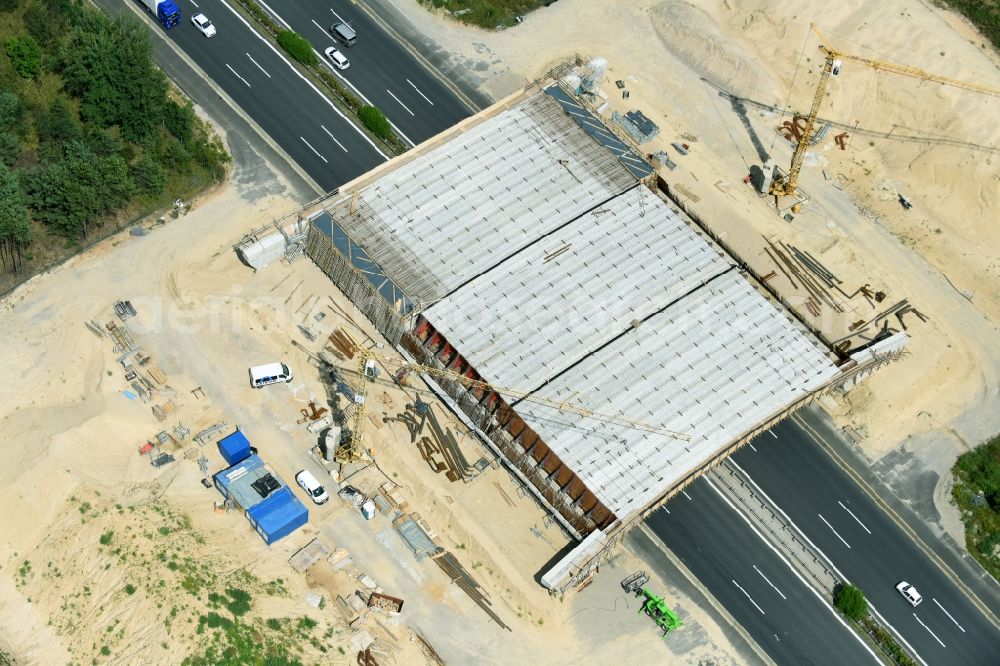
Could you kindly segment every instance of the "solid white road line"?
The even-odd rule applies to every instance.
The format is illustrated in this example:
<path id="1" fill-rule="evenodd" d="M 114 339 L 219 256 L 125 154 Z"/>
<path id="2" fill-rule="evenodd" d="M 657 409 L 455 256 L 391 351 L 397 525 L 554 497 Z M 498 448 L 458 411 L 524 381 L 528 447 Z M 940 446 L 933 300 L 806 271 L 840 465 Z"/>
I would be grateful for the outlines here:
<path id="1" fill-rule="evenodd" d="M 412 116 L 416 116 L 397 96 L 392 93 L 392 91 L 387 89 L 386 92 L 406 110 Z"/>
<path id="2" fill-rule="evenodd" d="M 852 516 L 857 523 L 870 535 L 872 534 L 871 530 L 848 508 L 840 501 L 837 501 L 839 505 Z"/>
<path id="3" fill-rule="evenodd" d="M 388 156 L 358 127 L 353 123 L 336 107 L 331 100 L 327 97 L 308 79 L 271 44 L 266 40 L 238 13 L 227 3 L 220 3 L 237 18 L 254 35 L 282 60 L 287 64 L 290 69 L 332 108 L 334 112 L 352 127 L 383 159 L 388 160 Z M 264 6 L 273 14 L 273 10 Z"/>
<path id="4" fill-rule="evenodd" d="M 742 586 L 733 579 L 731 579 L 733 583 L 737 586 L 750 601 L 761 613 L 766 615 L 765 611 L 760 607 L 746 591 Z"/>
<path id="5" fill-rule="evenodd" d="M 851 548 L 850 544 L 844 540 L 830 524 L 821 514 L 817 514 L 819 517 L 829 528 L 837 537 L 837 538 L 841 540 L 847 548 Z"/>
<path id="6" fill-rule="evenodd" d="M 328 160 L 322 155 L 307 141 L 302 137 L 300 135 L 300 139 L 321 159 L 322 159 L 324 163 L 328 163 Z"/>
<path id="7" fill-rule="evenodd" d="M 347 21 L 345 20 L 331 8 L 330 10 L 339 21 L 341 22 L 349 25 Z"/>
<path id="8" fill-rule="evenodd" d="M 753 444 L 748 442 L 748 446 L 755 452 L 757 452 L 757 449 L 752 445 Z"/>
<path id="9" fill-rule="evenodd" d="M 271 78 L 271 75 L 255 60 L 254 59 L 249 53 L 246 53 L 247 57 L 269 78 Z"/>
<path id="10" fill-rule="evenodd" d="M 922 622 L 918 616 L 914 612 L 913 614 L 914 618 L 921 624 L 942 647 L 947 647 L 928 626 Z"/>
<path id="11" fill-rule="evenodd" d="M 661 508 L 669 515 L 670 515 L 670 511 L 664 506 Z"/>
<path id="12" fill-rule="evenodd" d="M 794 568 L 781 552 L 774 547 L 761 533 L 755 525 L 742 513 L 732 503 L 707 477 L 706 482 L 720 497 L 748 526 L 758 537 L 789 569 L 795 577 L 799 579 L 803 586 L 813 594 L 820 602 L 848 632 L 872 657 L 875 662 L 881 666 L 882 662 L 875 653 L 862 638 L 849 627 L 843 618 L 817 590 L 807 583 L 800 573 Z M 929 666 L 921 659 L 924 666 Z M 841 574 L 841 578 L 846 579 Z"/>
<path id="13" fill-rule="evenodd" d="M 966 630 L 955 620 L 955 619 L 936 599 L 932 598 L 932 600 L 948 617 L 964 634 Z"/>
<path id="14" fill-rule="evenodd" d="M 334 137 L 334 136 L 325 126 L 321 125 L 321 127 L 330 137 L 345 153 L 349 151 Z"/>
<path id="15" fill-rule="evenodd" d="M 777 437 L 773 432 L 771 429 L 768 429 L 769 434 L 776 439 L 777 439 Z"/>
<path id="16" fill-rule="evenodd" d="M 690 501 L 693 501 L 691 497 L 685 492 L 687 491 L 682 490 L 682 494 Z"/>
<path id="17" fill-rule="evenodd" d="M 193 0 L 191 0 L 192 4 L 197 8 L 200 8 L 198 4 Z"/>
<path id="18" fill-rule="evenodd" d="M 325 33 L 326 31 L 326 29 L 324 28 L 314 20 L 311 19 L 311 22 L 318 28 Z"/>
<path id="19" fill-rule="evenodd" d="M 753 487 L 758 492 L 773 506 L 774 506 L 785 519 L 795 530 L 809 545 L 815 552 L 820 554 L 830 567 L 845 583 L 849 583 L 850 579 L 843 574 L 836 566 L 828 556 L 811 541 L 801 528 L 797 526 L 777 503 L 776 504 L 736 461 L 731 457 L 726 460 L 731 463 L 740 471 L 743 476 Z M 918 653 L 906 640 L 899 631 L 894 628 L 877 610 L 869 599 L 869 607 L 884 627 L 888 627 L 892 633 L 896 636 L 917 659 L 923 666 L 928 666 L 927 662 Z M 833 610 L 832 606 L 827 606 L 841 622 L 845 626 L 847 626 L 838 613 Z M 723 497 L 734 511 L 737 509 L 723 495 Z M 798 577 L 798 573 L 786 560 L 786 563 Z M 807 585 L 815 594 L 819 595 L 812 587 Z M 805 584 L 805 580 L 799 575 L 800 580 Z M 745 521 L 750 524 L 748 519 L 744 517 Z M 874 657 L 874 652 L 868 650 Z M 779 552 L 772 547 L 777 554 Z"/>
<path id="20" fill-rule="evenodd" d="M 435 104 L 426 96 L 426 95 L 419 90 L 415 84 L 407 78 L 406 80 L 414 89 L 419 94 L 431 105 Z"/>
<path id="21" fill-rule="evenodd" d="M 758 567 L 754 563 L 753 568 L 783 599 L 787 600 L 784 594 L 763 574 Z"/>
<path id="22" fill-rule="evenodd" d="M 251 87 L 251 86 L 248 81 L 241 76 L 227 63 L 226 66 L 234 75 L 246 84 L 248 88 Z"/>

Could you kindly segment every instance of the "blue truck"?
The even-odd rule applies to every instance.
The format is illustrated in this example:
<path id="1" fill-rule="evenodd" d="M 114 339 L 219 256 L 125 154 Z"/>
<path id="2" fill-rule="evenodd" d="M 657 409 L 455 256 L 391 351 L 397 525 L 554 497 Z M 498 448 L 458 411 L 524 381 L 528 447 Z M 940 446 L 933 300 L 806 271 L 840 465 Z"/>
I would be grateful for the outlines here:
<path id="1" fill-rule="evenodd" d="M 181 11 L 177 4 L 172 0 L 142 0 L 143 4 L 152 15 L 168 30 L 179 23 L 181 19 Z"/>

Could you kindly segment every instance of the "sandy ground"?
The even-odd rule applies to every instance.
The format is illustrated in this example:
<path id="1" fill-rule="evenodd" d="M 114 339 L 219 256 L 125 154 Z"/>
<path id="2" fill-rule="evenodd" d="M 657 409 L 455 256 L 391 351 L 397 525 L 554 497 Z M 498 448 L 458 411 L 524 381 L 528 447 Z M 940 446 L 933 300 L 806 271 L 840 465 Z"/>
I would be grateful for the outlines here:
<path id="1" fill-rule="evenodd" d="M 539 77 L 557 63 L 578 54 L 606 57 L 611 65 L 602 85 L 611 111 L 641 110 L 661 128 L 660 136 L 644 150 L 666 149 L 679 166 L 662 174 L 697 213 L 763 275 L 777 269 L 763 251 L 763 236 L 810 251 L 839 276 L 850 293 L 865 283 L 888 294 L 883 307 L 905 298 L 931 320 L 922 324 L 910 314 L 905 321 L 912 336 L 906 360 L 884 370 L 842 400 L 823 402 L 838 421 L 866 435 L 860 446 L 896 490 L 930 520 L 959 535 L 962 530 L 947 500 L 948 471 L 958 455 L 1000 430 L 997 321 L 1000 316 L 1000 230 L 994 222 L 1000 195 L 998 98 L 873 70 L 849 62 L 829 86 L 819 117 L 839 124 L 808 153 L 800 184 L 813 200 L 791 225 L 740 181 L 763 152 L 787 167 L 793 147 L 774 130 L 792 114 L 781 109 L 809 110 L 822 60 L 808 22 L 814 20 L 832 45 L 846 52 L 918 67 L 939 75 L 1000 88 L 997 56 L 962 18 L 929 4 L 904 1 L 830 3 L 808 0 L 794 7 L 768 0 L 724 1 L 641 0 L 611 4 L 597 0 L 563 0 L 536 12 L 515 28 L 488 34 L 416 8 L 416 0 L 374 0 L 403 14 L 442 62 L 442 71 L 454 72 L 496 99 Z M 834 338 L 847 334 L 849 324 L 877 313 L 862 297 L 844 300 L 845 314 L 825 310 L 812 322 Z M 771 283 L 794 305 L 805 298 L 779 274 Z M 668 145 L 673 141 L 688 143 L 691 153 L 684 158 Z M 847 150 L 838 150 L 832 138 L 848 131 Z M 904 193 L 915 205 L 904 212 L 895 193 Z M 622 101 L 615 80 L 623 80 L 631 97 Z M 729 100 L 742 97 L 742 110 Z"/>
<path id="2" fill-rule="evenodd" d="M 243 618 L 264 642 L 282 642 L 304 663 L 354 664 L 361 632 L 369 632 L 389 664 L 433 663 L 418 634 L 448 663 L 618 663 L 626 658 L 728 664 L 744 661 L 716 622 L 664 580 L 650 583 L 684 613 L 688 639 L 666 642 L 616 585 L 637 563 L 623 561 L 621 575 L 607 576 L 566 602 L 549 597 L 532 577 L 568 542 L 500 468 L 489 468 L 472 483 L 450 482 L 423 461 L 407 424 L 398 419 L 419 393 L 387 383 L 373 387 L 369 437 L 379 463 L 349 480 L 367 493 L 390 481 L 489 594 L 495 610 L 513 632 L 498 628 L 428 560 L 417 562 L 381 513 L 368 522 L 339 498 L 311 510 L 311 524 L 269 549 L 238 512 L 216 512 L 217 491 L 202 487 L 197 461 L 204 454 L 209 475 L 226 466 L 211 443 L 200 447 L 189 437 L 163 447 L 178 460 L 157 470 L 137 450 L 147 440 L 182 423 L 193 434 L 222 420 L 245 431 L 274 471 L 289 482 L 302 467 L 323 473 L 308 451 L 317 441 L 298 420 L 310 401 L 333 407 L 338 401 L 310 359 L 334 327 L 346 327 L 363 339 L 375 332 L 310 261 L 276 264 L 256 273 L 240 264 L 230 246 L 246 232 L 298 207 L 267 168 L 238 165 L 231 181 L 194 203 L 192 211 L 139 237 L 121 234 L 19 288 L 2 302 L 0 359 L 17 379 L 0 387 L 0 504 L 0 646 L 26 664 L 75 663 L 172 664 L 217 645 L 222 630 L 201 626 L 212 611 L 231 618 L 219 596 L 234 588 L 252 595 L 252 609 Z M 94 335 L 83 323 L 115 321 L 111 305 L 120 298 L 129 298 L 139 314 L 126 322 L 128 333 L 167 378 L 147 405 L 124 395 L 129 388 L 110 340 Z M 354 593 L 361 573 L 373 578 L 386 592 L 407 600 L 398 617 L 371 616 L 352 630 L 334 600 Z M 339 571 L 322 561 L 304 575 L 292 571 L 286 559 L 314 538 L 350 552 L 353 564 Z M 294 369 L 295 381 L 256 391 L 247 386 L 246 366 L 281 359 Z M 485 455 L 459 424 L 424 391 L 441 429 L 453 433 L 470 463 Z M 160 423 L 150 409 L 169 400 L 177 410 Z M 298 325 L 310 325 L 319 335 L 317 343 L 306 339 Z M 306 602 L 309 592 L 325 599 L 320 609 Z M 344 361 L 345 378 L 355 364 Z"/>
<path id="3" fill-rule="evenodd" d="M 124 398 L 125 383 L 109 343 L 91 334 L 81 322 L 110 320 L 113 300 L 130 297 L 140 313 L 129 329 L 168 377 L 177 411 L 170 421 L 196 430 L 221 419 L 244 428 L 277 472 L 287 479 L 307 464 L 311 437 L 295 420 L 309 399 L 327 397 L 296 329 L 323 298 L 332 305 L 326 325 L 366 324 L 307 260 L 254 273 L 239 264 L 229 247 L 242 233 L 297 207 L 271 179 L 237 173 L 232 182 L 195 204 L 193 212 L 139 239 L 122 235 L 27 283 L 2 302 L 0 358 L 18 379 L 0 386 L 0 422 L 6 435 L 0 450 L 0 618 L 4 643 L 27 664 L 96 660 L 169 664 L 205 645 L 193 628 L 208 602 L 186 590 L 169 553 L 182 549 L 177 567 L 205 564 L 199 575 L 220 586 L 243 569 L 254 575 L 254 618 L 317 616 L 316 640 L 330 649 L 352 645 L 333 604 L 318 610 L 304 603 L 306 590 L 345 591 L 353 584 L 345 573 L 296 576 L 285 563 L 289 553 L 315 535 L 352 551 L 356 566 L 409 600 L 403 617 L 369 625 L 401 663 L 422 663 L 411 632 L 417 629 L 449 663 L 607 663 L 637 659 L 736 664 L 743 659 L 708 617 L 682 598 L 673 598 L 700 641 L 661 641 L 646 621 L 617 599 L 614 577 L 605 577 L 567 602 L 552 601 L 524 572 L 536 571 L 563 541 L 501 471 L 491 470 L 471 485 L 451 484 L 426 467 L 401 423 L 374 425 L 382 468 L 495 599 L 496 610 L 515 631 L 503 632 L 450 586 L 433 564 L 410 559 L 380 515 L 368 524 L 338 501 L 314 511 L 312 526 L 274 548 L 267 549 L 238 515 L 214 513 L 215 492 L 201 488 L 195 460 L 182 458 L 158 472 L 136 453 L 138 445 L 163 428 L 142 403 Z M 903 2 L 801 4 L 793 17 L 777 3 L 699 3 L 647 0 L 610 5 L 598 0 L 563 0 L 499 34 L 461 27 L 417 8 L 412 0 L 383 0 L 396 3 L 425 34 L 498 97 L 572 54 L 603 55 L 612 63 L 603 87 L 617 96 L 613 81 L 623 79 L 632 94 L 626 105 L 612 97 L 613 109 L 639 108 L 660 125 L 663 141 L 684 140 L 693 149 L 666 178 L 690 192 L 689 206 L 745 251 L 749 262 L 767 262 L 749 238 L 765 234 L 810 250 L 851 285 L 870 283 L 895 299 L 908 297 L 931 321 L 912 325 L 911 354 L 829 409 L 868 434 L 862 445 L 874 461 L 894 461 L 892 470 L 937 473 L 932 489 L 945 498 L 946 471 L 956 455 L 998 429 L 998 318 L 996 199 L 1000 193 L 992 146 L 998 145 L 995 100 L 852 68 L 835 81 L 821 116 L 852 126 L 850 148 L 840 152 L 828 141 L 815 147 L 801 182 L 814 200 L 792 225 L 782 221 L 740 183 L 756 152 L 751 136 L 783 162 L 791 148 L 773 132 L 782 115 L 748 103 L 746 125 L 703 79 L 764 105 L 781 107 L 795 77 L 791 106 L 803 109 L 811 97 L 816 64 L 815 39 L 806 42 L 808 17 L 823 16 L 822 29 L 843 48 L 901 61 L 959 78 L 1000 85 L 994 58 L 964 24 L 934 8 Z M 296 383 L 255 393 L 243 385 L 249 359 L 285 359 L 298 370 Z M 384 403 L 385 415 L 398 414 L 412 397 L 394 388 Z M 915 202 L 905 213 L 892 198 L 898 188 Z M 834 331 L 849 320 L 824 313 L 823 325 Z M 321 658 L 309 638 L 302 638 L 307 661 Z M 467 458 L 476 459 L 475 443 L 462 439 Z M 193 623 L 170 621 L 173 606 Z M 660 580 L 653 583 L 672 596 L 681 594 Z M 278 577 L 288 592 L 269 595 Z M 210 455 L 210 473 L 222 464 Z M 851 302 L 857 315 L 868 305 Z"/>

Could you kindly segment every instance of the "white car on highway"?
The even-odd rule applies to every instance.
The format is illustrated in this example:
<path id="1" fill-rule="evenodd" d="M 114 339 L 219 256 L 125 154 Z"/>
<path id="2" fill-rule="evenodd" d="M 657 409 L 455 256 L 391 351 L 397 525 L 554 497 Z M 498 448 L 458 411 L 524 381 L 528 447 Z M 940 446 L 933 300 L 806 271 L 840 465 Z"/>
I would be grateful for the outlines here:
<path id="1" fill-rule="evenodd" d="M 332 46 L 325 49 L 324 54 L 329 61 L 340 70 L 346 70 L 350 65 L 348 59 L 335 47 Z"/>
<path id="2" fill-rule="evenodd" d="M 213 37 L 216 33 L 216 28 L 203 13 L 199 13 L 192 16 L 191 19 L 192 24 L 206 37 Z"/>
<path id="3" fill-rule="evenodd" d="M 895 586 L 897 590 L 911 606 L 916 607 L 922 602 L 922 597 L 914 586 L 905 581 L 902 581 Z"/>

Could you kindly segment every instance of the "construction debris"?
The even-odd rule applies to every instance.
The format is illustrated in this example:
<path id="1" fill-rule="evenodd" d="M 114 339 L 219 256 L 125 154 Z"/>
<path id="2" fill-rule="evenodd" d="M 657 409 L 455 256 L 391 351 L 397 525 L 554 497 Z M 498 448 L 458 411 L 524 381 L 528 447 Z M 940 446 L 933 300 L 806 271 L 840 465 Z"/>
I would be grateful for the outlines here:
<path id="1" fill-rule="evenodd" d="M 289 563 L 295 571 L 302 573 L 309 569 L 320 559 L 329 553 L 329 549 L 321 542 L 317 539 L 314 539 L 294 554 L 288 559 Z"/>
<path id="2" fill-rule="evenodd" d="M 197 433 L 194 437 L 194 441 L 203 446 L 212 437 L 223 430 L 227 429 L 227 424 L 224 420 L 217 423 Z"/>
<path id="3" fill-rule="evenodd" d="M 369 597 L 368 604 L 368 608 L 374 608 L 381 611 L 392 613 L 400 613 L 405 600 L 376 592 L 372 592 Z"/>
<path id="4" fill-rule="evenodd" d="M 503 628 L 512 631 L 491 608 L 492 604 L 487 595 L 478 584 L 450 552 L 445 551 L 433 559 L 445 574 L 482 609 L 495 622 Z"/>
<path id="5" fill-rule="evenodd" d="M 115 303 L 114 308 L 117 316 L 123 321 L 128 318 L 136 316 L 136 312 L 130 301 L 124 300 Z"/>

